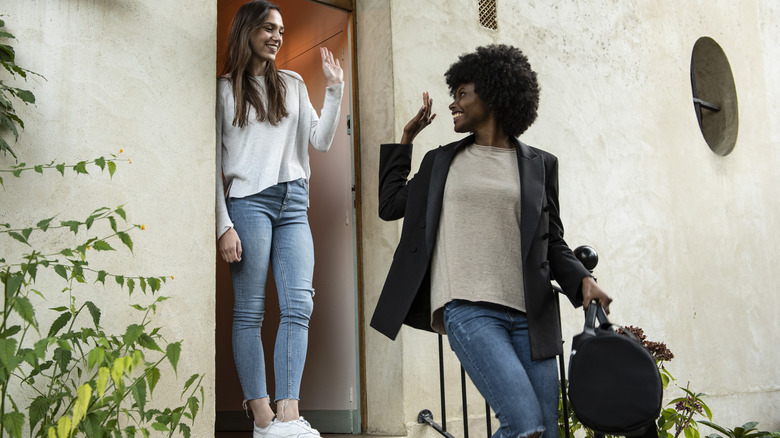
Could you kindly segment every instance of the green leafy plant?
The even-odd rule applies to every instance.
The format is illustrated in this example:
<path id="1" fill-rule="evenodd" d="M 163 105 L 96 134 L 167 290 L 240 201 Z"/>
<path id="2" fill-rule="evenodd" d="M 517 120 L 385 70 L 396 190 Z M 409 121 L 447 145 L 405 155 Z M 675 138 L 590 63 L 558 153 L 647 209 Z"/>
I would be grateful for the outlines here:
<path id="1" fill-rule="evenodd" d="M 2 287 L 2 317 L 0 327 L 0 438 L 43 437 L 49 438 L 92 437 L 128 437 L 156 434 L 191 436 L 190 425 L 197 415 L 204 396 L 201 374 L 190 375 L 180 391 L 180 404 L 161 408 L 151 398 L 168 366 L 177 374 L 182 342 L 165 340 L 162 327 L 154 325 L 156 310 L 168 298 L 157 294 L 173 275 L 144 276 L 113 273 L 93 267 L 99 255 L 123 248 L 133 253 L 132 233 L 145 229 L 144 225 L 128 223 L 124 205 L 115 208 L 101 207 L 77 219 L 61 220 L 54 215 L 20 227 L 0 222 L 0 239 L 6 248 L 21 245 L 22 251 L 0 255 L 0 283 Z M 121 158 L 113 155 L 69 164 L 55 162 L 29 166 L 23 163 L 0 169 L 0 173 L 19 178 L 28 173 L 41 174 L 48 170 L 87 175 L 94 166 L 113 175 Z M 94 294 L 126 289 L 132 323 L 118 333 L 106 328 L 103 321 L 117 320 L 94 302 Z M 10 129 L 18 139 L 16 128 L 25 126 L 4 94 L 0 102 L 3 109 L 0 125 Z M 0 48 L 0 59 L 7 71 L 24 76 L 30 72 L 15 65 L 13 48 L 3 44 Z M 31 92 L 10 87 L 0 82 L 0 88 L 27 103 L 35 103 Z M 0 149 L 16 157 L 6 142 L 1 142 Z M 14 37 L 1 29 L 0 39 Z M 44 326 L 42 320 L 53 322 Z"/>
<path id="2" fill-rule="evenodd" d="M 759 431 L 756 427 L 759 422 L 750 422 L 746 423 L 741 426 L 734 429 L 728 429 L 708 421 L 700 421 L 700 423 L 704 424 L 714 429 L 723 434 L 713 433 L 707 436 L 707 438 L 757 438 L 774 435 L 767 431 Z"/>
<path id="3" fill-rule="evenodd" d="M 712 420 L 712 413 L 710 409 L 703 400 L 705 394 L 701 393 L 695 393 L 686 388 L 681 388 L 687 396 L 676 398 L 667 405 L 674 407 L 667 408 L 662 411 L 658 421 L 658 428 L 659 438 L 678 438 L 682 433 L 687 438 L 699 438 L 698 421 L 693 417 L 705 415 L 708 419 Z"/>
<path id="4" fill-rule="evenodd" d="M 18 116 L 13 106 L 13 101 L 18 100 L 26 104 L 35 104 L 35 96 L 31 91 L 7 85 L 3 82 L 0 82 L 0 129 L 10 131 L 14 136 L 14 141 L 18 140 L 19 134 L 19 129 L 24 129 L 24 123 Z M 42 78 L 44 77 L 21 67 L 15 63 L 16 54 L 12 46 L 5 42 L 0 42 L 0 65 L 13 77 L 19 77 L 26 80 L 29 75 L 35 75 Z M 15 39 L 14 35 L 8 32 L 5 28 L 5 22 L 0 18 L 0 40 L 4 40 Z M 15 157 L 15 153 L 5 139 L 0 136 L 0 152 L 9 153 Z"/>

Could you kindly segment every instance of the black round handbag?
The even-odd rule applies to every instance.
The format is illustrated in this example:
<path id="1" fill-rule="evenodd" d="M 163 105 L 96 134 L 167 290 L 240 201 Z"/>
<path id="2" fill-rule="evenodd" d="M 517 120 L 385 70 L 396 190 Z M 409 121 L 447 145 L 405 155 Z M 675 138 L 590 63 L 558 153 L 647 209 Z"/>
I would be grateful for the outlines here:
<path id="1" fill-rule="evenodd" d="M 663 388 L 659 370 L 649 350 L 630 333 L 616 333 L 617 326 L 610 323 L 602 307 L 597 302 L 589 304 L 583 332 L 574 336 L 569 364 L 568 397 L 573 411 L 582 424 L 600 434 L 631 436 L 655 436 L 655 421 L 661 413 Z M 594 325 L 598 318 L 599 326 Z"/>

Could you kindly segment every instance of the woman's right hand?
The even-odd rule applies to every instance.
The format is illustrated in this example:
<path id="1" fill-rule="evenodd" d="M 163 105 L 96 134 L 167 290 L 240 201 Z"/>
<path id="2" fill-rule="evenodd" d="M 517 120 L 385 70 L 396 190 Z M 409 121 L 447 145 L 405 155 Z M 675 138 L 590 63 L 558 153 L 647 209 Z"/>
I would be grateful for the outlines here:
<path id="1" fill-rule="evenodd" d="M 404 128 L 402 137 L 401 144 L 411 144 L 416 136 L 426 127 L 432 122 L 436 115 L 431 113 L 432 105 L 432 98 L 430 98 L 428 92 L 423 92 L 423 105 L 415 116 L 408 122 Z"/>
<path id="2" fill-rule="evenodd" d="M 223 234 L 219 239 L 219 250 L 222 258 L 225 262 L 230 263 L 241 261 L 241 257 L 242 251 L 240 238 L 234 228 L 231 228 Z"/>

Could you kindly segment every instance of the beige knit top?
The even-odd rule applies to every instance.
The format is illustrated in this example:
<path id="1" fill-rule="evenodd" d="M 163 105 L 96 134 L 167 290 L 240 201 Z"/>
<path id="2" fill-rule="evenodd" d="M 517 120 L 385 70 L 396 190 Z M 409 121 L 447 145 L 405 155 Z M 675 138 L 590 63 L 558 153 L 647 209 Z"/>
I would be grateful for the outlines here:
<path id="1" fill-rule="evenodd" d="M 451 163 L 445 187 L 439 225 L 431 265 L 431 328 L 440 333 L 445 334 L 442 315 L 444 305 L 455 299 L 495 303 L 525 312 L 520 228 L 521 194 L 516 151 L 511 149 L 477 145 L 470 145 L 456 155 Z"/>

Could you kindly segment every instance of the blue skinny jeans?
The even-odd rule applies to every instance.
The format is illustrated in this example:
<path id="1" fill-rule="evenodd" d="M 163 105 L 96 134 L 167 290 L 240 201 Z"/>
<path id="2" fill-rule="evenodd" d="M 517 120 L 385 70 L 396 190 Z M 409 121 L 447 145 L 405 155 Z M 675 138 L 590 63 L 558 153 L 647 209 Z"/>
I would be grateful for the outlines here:
<path id="1" fill-rule="evenodd" d="M 314 290 L 312 284 L 314 265 L 313 243 L 307 215 L 308 195 L 308 182 L 303 179 L 277 184 L 257 194 L 242 198 L 229 198 L 227 204 L 229 214 L 242 245 L 242 260 L 230 264 L 234 296 L 232 339 L 234 360 L 245 400 L 268 397 L 264 354 L 261 337 L 261 330 L 265 309 L 265 288 L 269 264 L 276 284 L 280 310 L 280 321 L 274 348 L 275 401 L 286 399 L 298 400 L 308 341 L 308 327 L 313 308 Z"/>
<path id="2" fill-rule="evenodd" d="M 544 438 L 558 438 L 557 416 L 559 391 L 555 358 L 540 360 L 531 360 L 528 325 L 525 313 L 504 306 L 482 302 L 473 302 L 462 300 L 454 300 L 447 304 L 444 311 L 444 323 L 450 345 L 470 378 L 495 413 L 501 424 L 492 438 L 515 438 L 527 436 L 542 431 Z"/>

